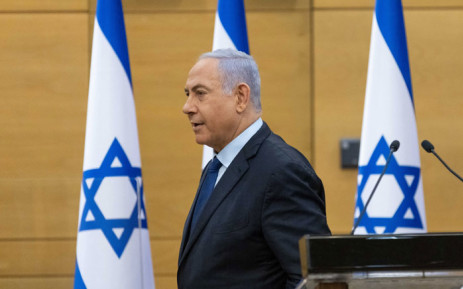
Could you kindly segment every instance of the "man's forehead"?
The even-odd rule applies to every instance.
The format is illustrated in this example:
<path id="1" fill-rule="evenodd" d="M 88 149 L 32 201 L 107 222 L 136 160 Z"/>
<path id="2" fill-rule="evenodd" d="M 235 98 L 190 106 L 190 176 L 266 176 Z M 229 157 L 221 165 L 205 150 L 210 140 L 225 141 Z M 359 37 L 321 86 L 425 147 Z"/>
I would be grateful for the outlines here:
<path id="1" fill-rule="evenodd" d="M 195 64 L 191 69 L 189 73 L 189 74 L 201 72 L 212 72 L 217 71 L 218 61 L 218 59 L 208 58 L 203 58 L 205 59 L 201 59 L 197 62 Z"/>
<path id="2" fill-rule="evenodd" d="M 191 88 L 198 85 L 203 85 L 207 82 L 214 81 L 219 81 L 218 70 L 217 71 L 218 59 L 206 58 L 198 61 L 191 69 L 188 76 L 186 83 L 186 88 Z"/>

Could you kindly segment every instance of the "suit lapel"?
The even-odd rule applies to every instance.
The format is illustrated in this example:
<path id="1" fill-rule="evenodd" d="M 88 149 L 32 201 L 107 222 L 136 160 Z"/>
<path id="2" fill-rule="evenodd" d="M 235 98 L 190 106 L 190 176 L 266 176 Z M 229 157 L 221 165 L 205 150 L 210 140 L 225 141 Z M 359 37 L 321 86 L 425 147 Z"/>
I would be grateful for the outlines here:
<path id="1" fill-rule="evenodd" d="M 209 164 L 210 166 L 209 162 L 208 165 L 203 169 L 198 188 L 194 199 L 186 220 L 184 226 L 182 238 L 179 255 L 180 256 L 179 261 L 180 264 L 180 259 L 183 255 L 183 252 L 185 248 L 186 243 L 189 242 L 190 231 L 191 227 L 192 216 L 197 200 L 199 192 L 200 189 L 205 178 L 205 173 L 207 170 Z"/>
<path id="2" fill-rule="evenodd" d="M 198 220 L 193 232 L 190 235 L 190 227 L 192 214 L 192 210 L 191 208 L 184 229 L 180 252 L 179 267 L 204 229 L 211 217 L 222 202 L 249 168 L 248 159 L 252 158 L 257 152 L 261 144 L 268 136 L 271 132 L 265 122 L 259 130 L 248 142 L 238 154 L 227 169 L 224 174 L 215 187 Z M 197 193 L 192 208 L 193 208 L 196 201 L 198 192 Z M 200 181 L 202 182 L 204 178 L 204 173 Z"/>
<path id="3" fill-rule="evenodd" d="M 182 261 L 196 241 L 206 225 L 213 213 L 245 172 L 249 164 L 245 161 L 236 166 L 230 166 L 217 184 L 212 193 L 210 198 L 206 204 L 193 230 L 190 235 L 189 229 L 184 229 L 184 234 L 182 242 L 179 265 L 183 262 Z M 190 228 L 192 211 L 191 209 L 188 217 L 186 226 Z"/>

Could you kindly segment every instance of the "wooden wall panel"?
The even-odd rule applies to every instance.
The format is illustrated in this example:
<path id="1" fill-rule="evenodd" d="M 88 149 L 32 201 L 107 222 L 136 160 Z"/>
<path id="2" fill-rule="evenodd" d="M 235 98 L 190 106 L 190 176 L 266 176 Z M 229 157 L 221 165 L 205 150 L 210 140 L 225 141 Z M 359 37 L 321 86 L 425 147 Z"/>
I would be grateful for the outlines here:
<path id="1" fill-rule="evenodd" d="M 310 158 L 311 146 L 311 120 L 310 81 L 310 56 L 309 11 L 285 12 L 274 13 L 248 13 L 248 26 L 251 52 L 254 56 L 259 66 L 262 85 L 261 94 L 263 110 L 263 119 L 267 121 L 272 130 L 281 136 L 288 142 Z"/>
<path id="2" fill-rule="evenodd" d="M 0 277 L 0 288 L 5 289 L 28 289 L 32 288 L 37 289 L 66 289 L 73 288 L 74 280 L 74 276 L 58 277 L 46 277 L 8 277 L 4 278 Z M 160 276 L 156 275 L 155 278 L 155 288 L 160 289 L 177 288 L 177 281 L 176 276 Z"/>
<path id="3" fill-rule="evenodd" d="M 8 220 L 0 223 L 0 239 L 63 238 L 75 238 L 77 230 L 79 206 L 80 179 L 77 175 L 74 179 L 70 178 L 50 178 L 46 179 L 30 178 L 20 178 L 0 179 L 0 220 Z"/>
<path id="4" fill-rule="evenodd" d="M 429 139 L 435 146 L 437 151 L 449 164 L 456 171 L 463 175 L 463 86 L 461 81 L 463 73 L 463 60 L 461 53 L 463 46 L 463 9 L 447 11 L 443 10 L 431 11 L 409 11 L 406 15 L 406 21 L 410 51 L 411 68 L 419 139 Z M 463 203 L 463 197 L 461 183 L 441 165 L 437 159 L 421 150 L 421 157 L 427 217 L 429 231 L 463 231 L 463 212 L 458 205 Z"/>
<path id="5" fill-rule="evenodd" d="M 155 276 L 155 287 L 158 289 L 174 289 L 178 288 L 177 285 L 177 279 L 176 275 L 174 276 Z"/>
<path id="6" fill-rule="evenodd" d="M 87 14 L 0 14 L 0 21 L 0 84 L 2 91 L 2 104 L 0 112 L 0 158 L 2 165 L 0 172 L 0 178 L 48 178 L 55 179 L 80 175 L 83 151 L 85 121 L 86 99 L 88 83 L 88 36 L 87 29 L 81 29 L 87 26 Z"/>
<path id="7" fill-rule="evenodd" d="M 73 288 L 74 280 L 74 276 L 58 277 L 54 276 L 50 277 L 47 276 L 43 277 L 8 277 L 4 278 L 0 277 L 0 288 L 5 289 L 28 289 L 32 288 L 37 289 L 66 289 Z M 160 289 L 177 288 L 177 281 L 176 276 L 161 276 L 155 275 L 155 288 Z"/>
<path id="8" fill-rule="evenodd" d="M 75 267 L 75 240 L 63 240 L 45 239 L 43 240 L 14 240 L 0 241 L 1 248 L 0 253 L 1 266 L 0 267 L 0 277 L 23 276 L 32 276 L 36 277 L 45 276 L 63 276 L 73 274 Z"/>
<path id="9" fill-rule="evenodd" d="M 9 221 L 0 223 L 0 238 L 11 238 L 52 237 L 75 233 L 75 220 L 76 213 L 75 194 L 79 189 L 82 162 L 84 129 L 88 75 L 88 34 L 86 28 L 87 14 L 30 14 L 0 14 L 0 63 L 0 86 L 2 90 L 2 105 L 0 109 L 0 170 L 1 206 L 0 217 Z"/>
<path id="10" fill-rule="evenodd" d="M 326 192 L 328 221 L 333 233 L 347 233 L 352 225 L 355 193 L 356 189 L 357 170 L 340 170 L 339 140 L 344 137 L 360 137 L 367 66 L 368 62 L 369 41 L 371 26 L 371 12 L 335 11 L 336 12 L 317 11 L 314 16 L 314 48 L 315 58 L 314 62 L 315 110 L 315 157 L 317 165 L 317 171 L 324 183 Z"/>
<path id="11" fill-rule="evenodd" d="M 371 8 L 375 7 L 375 0 L 313 0 L 313 7 L 316 8 Z M 448 8 L 463 7 L 463 2 L 459 0 L 402 0 L 403 7 L 408 8 Z"/>
<path id="12" fill-rule="evenodd" d="M 177 269 L 178 265 L 178 256 L 180 245 L 180 240 L 175 239 L 169 240 L 163 240 L 152 240 L 151 243 L 152 256 L 153 268 L 155 275 L 166 276 L 176 276 Z"/>
<path id="13" fill-rule="evenodd" d="M 76 239 L 51 239 L 31 240 L 0 240 L 0 279 L 7 278 L 24 276 L 38 278 L 42 276 L 47 277 L 66 277 L 73 276 L 75 268 L 76 248 Z M 156 275 L 171 277 L 176 275 L 178 256 L 180 241 L 176 240 L 151 240 L 151 249 L 152 253 L 153 269 Z"/>
<path id="14" fill-rule="evenodd" d="M 0 1 L 0 11 L 5 12 L 15 12 L 48 11 L 55 11 L 53 12 L 62 11 L 82 11 L 88 9 L 88 0 L 65 0 L 67 1 L 59 0 L 43 0 L 39 1 L 33 0 L 23 0 L 19 1 Z"/>
<path id="15" fill-rule="evenodd" d="M 159 12 L 163 13 L 175 11 L 180 12 L 210 12 L 215 13 L 217 6 L 217 0 L 158 0 L 154 1 L 148 0 L 128 0 L 123 2 L 125 13 L 136 12 L 146 13 L 149 12 Z M 291 10 L 298 9 L 308 9 L 310 6 L 310 0 L 288 0 L 284 1 L 278 0 L 249 0 L 245 1 L 246 11 L 255 10 L 266 10 L 270 9 L 275 10 L 287 9 Z M 89 0 L 89 6 L 91 11 L 95 11 L 97 0 Z"/>
<path id="16" fill-rule="evenodd" d="M 372 11 L 316 11 L 315 16 L 315 108 L 316 114 L 315 145 L 317 168 L 326 186 L 328 209 L 328 219 L 334 233 L 348 233 L 352 225 L 357 170 L 340 168 L 340 157 L 339 140 L 344 137 L 360 137 L 362 120 L 371 27 Z M 453 163 L 455 169 L 462 171 L 463 162 L 460 143 L 463 139 L 463 120 L 461 116 L 463 108 L 460 76 L 463 72 L 463 62 L 458 55 L 463 45 L 462 30 L 453 28 L 462 26 L 462 10 L 446 11 L 412 10 L 405 13 L 417 119 L 418 133 L 420 140 L 425 137 L 442 143 L 442 150 Z M 432 156 L 421 153 L 425 200 L 429 231 L 463 231 L 463 225 L 460 221 L 463 213 L 455 207 L 462 199 L 457 183 Z"/>
<path id="17" fill-rule="evenodd" d="M 53 277 L 48 277 L 44 276 L 42 277 L 0 277 L 0 288 L 5 289 L 28 289 L 32 288 L 37 289 L 51 289 L 49 288 L 58 289 L 66 289 L 73 288 L 74 282 L 74 278 L 70 276 L 62 277 L 55 276 Z"/>

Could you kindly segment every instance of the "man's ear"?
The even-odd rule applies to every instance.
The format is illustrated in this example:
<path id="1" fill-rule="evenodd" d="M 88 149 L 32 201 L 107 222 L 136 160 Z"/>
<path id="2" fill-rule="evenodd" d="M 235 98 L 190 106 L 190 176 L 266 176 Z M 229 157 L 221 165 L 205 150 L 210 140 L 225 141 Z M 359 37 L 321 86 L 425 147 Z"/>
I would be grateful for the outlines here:
<path id="1" fill-rule="evenodd" d="M 246 110 L 246 109 L 250 104 L 250 87 L 245 83 L 240 83 L 236 88 L 235 92 L 236 102 L 236 108 L 238 113 L 241 113 Z"/>

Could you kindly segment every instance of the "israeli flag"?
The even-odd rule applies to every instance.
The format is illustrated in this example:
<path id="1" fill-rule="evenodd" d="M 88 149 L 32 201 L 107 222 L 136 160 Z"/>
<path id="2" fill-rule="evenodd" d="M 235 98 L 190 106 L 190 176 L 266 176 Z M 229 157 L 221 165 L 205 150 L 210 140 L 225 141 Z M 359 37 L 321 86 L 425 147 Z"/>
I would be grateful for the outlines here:
<path id="1" fill-rule="evenodd" d="M 136 119 L 128 52 L 121 0 L 98 0 L 94 29 L 90 77 L 83 171 L 81 188 L 76 257 L 74 288 L 115 289 L 138 288 L 143 289 L 154 288 L 154 280 L 151 260 L 150 241 L 147 226 Z"/>
<path id="2" fill-rule="evenodd" d="M 212 50 L 231 48 L 249 54 L 249 50 L 245 12 L 245 9 L 243 0 L 219 0 L 215 20 L 214 36 L 213 41 L 213 46 Z M 213 157 L 213 150 L 210 146 L 203 145 L 203 154 L 202 167 L 203 169 Z"/>
<path id="3" fill-rule="evenodd" d="M 426 223 L 417 131 L 415 120 L 414 104 L 410 73 L 402 5 L 400 0 L 377 0 L 373 20 L 365 102 L 359 160 L 358 182 L 354 223 L 356 222 L 379 176 L 383 169 L 390 151 L 389 146 L 393 140 L 400 140 L 400 148 L 392 157 L 388 168 L 360 223 L 356 233 L 363 234 L 404 233 L 417 233 L 426 232 Z"/>

